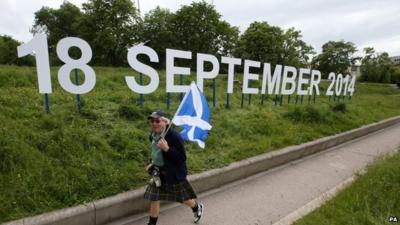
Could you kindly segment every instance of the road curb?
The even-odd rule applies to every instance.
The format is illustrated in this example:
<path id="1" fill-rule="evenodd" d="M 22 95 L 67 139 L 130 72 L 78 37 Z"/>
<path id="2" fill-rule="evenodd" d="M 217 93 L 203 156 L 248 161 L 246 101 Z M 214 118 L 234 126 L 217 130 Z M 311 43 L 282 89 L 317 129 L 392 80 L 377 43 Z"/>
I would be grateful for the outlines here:
<path id="1" fill-rule="evenodd" d="M 195 190 L 199 193 L 207 191 L 267 170 L 301 158 L 324 150 L 368 134 L 396 124 L 400 122 L 400 116 L 396 116 L 376 123 L 369 124 L 353 130 L 294 146 L 290 146 L 276 151 L 266 153 L 234 163 L 222 168 L 214 169 L 197 174 L 191 175 L 188 178 Z M 147 211 L 148 202 L 143 197 L 145 186 L 138 189 L 122 193 L 92 202 L 39 215 L 5 223 L 1 225 L 48 225 L 52 224 L 63 225 L 103 225 L 122 218 Z"/>

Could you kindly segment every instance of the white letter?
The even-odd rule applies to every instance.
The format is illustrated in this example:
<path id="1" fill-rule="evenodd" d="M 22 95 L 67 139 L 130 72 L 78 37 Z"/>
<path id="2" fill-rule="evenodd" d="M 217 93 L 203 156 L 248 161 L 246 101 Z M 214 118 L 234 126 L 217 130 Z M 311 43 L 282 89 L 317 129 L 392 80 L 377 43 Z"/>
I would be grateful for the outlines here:
<path id="1" fill-rule="evenodd" d="M 309 80 L 303 77 L 303 74 L 310 74 L 310 69 L 300 68 L 299 75 L 298 85 L 297 90 L 297 94 L 300 95 L 307 95 L 311 93 L 308 93 L 307 89 L 304 90 L 302 87 L 303 87 L 303 84 L 308 84 Z"/>
<path id="2" fill-rule="evenodd" d="M 249 88 L 248 86 L 249 82 L 247 81 L 252 80 L 258 80 L 259 76 L 258 74 L 253 74 L 249 72 L 250 68 L 250 67 L 259 68 L 260 66 L 260 62 L 256 61 L 249 60 L 245 60 L 244 65 L 244 69 L 243 88 L 243 93 L 246 94 L 258 94 L 259 90 L 258 88 Z"/>
<path id="3" fill-rule="evenodd" d="M 282 95 L 290 95 L 294 93 L 295 89 L 295 82 L 297 74 L 297 71 L 295 67 L 289 66 L 285 66 L 284 68 L 282 84 L 281 90 L 282 88 Z M 290 83 L 290 89 L 286 89 L 287 83 Z M 290 73 L 292 73 L 292 77 L 288 77 L 289 72 Z"/>
<path id="4" fill-rule="evenodd" d="M 125 79 L 128 86 L 131 90 L 142 94 L 146 94 L 154 92 L 158 88 L 159 84 L 159 76 L 156 70 L 149 66 L 140 62 L 136 57 L 140 54 L 144 54 L 149 57 L 151 62 L 160 62 L 157 54 L 152 48 L 145 46 L 141 45 L 137 45 L 132 47 L 128 51 L 128 62 L 131 67 L 135 70 L 141 73 L 150 77 L 150 82 L 148 85 L 142 86 L 136 82 L 133 76 L 126 76 Z"/>
<path id="5" fill-rule="evenodd" d="M 218 60 L 215 56 L 208 54 L 197 53 L 197 85 L 199 89 L 203 92 L 203 81 L 205 78 L 208 79 L 212 79 L 216 77 L 218 75 L 219 71 L 219 64 Z M 208 72 L 204 72 L 204 62 L 207 61 L 211 63 L 212 65 L 212 70 Z"/>
<path id="6" fill-rule="evenodd" d="M 310 85 L 311 91 L 315 86 L 316 95 L 317 95 L 321 94 L 319 92 L 319 86 L 318 86 L 321 80 L 321 72 L 318 70 L 312 70 L 311 72 L 311 76 Z M 317 78 L 315 81 L 314 77 L 318 77 Z"/>
<path id="7" fill-rule="evenodd" d="M 264 63 L 263 79 L 262 88 L 262 94 L 265 94 L 267 83 L 268 81 L 268 94 L 273 94 L 273 90 L 275 87 L 275 94 L 279 94 L 280 88 L 280 84 L 282 69 L 282 65 L 277 64 L 275 67 L 274 73 L 272 77 L 271 76 L 271 65 L 268 63 Z"/>
<path id="8" fill-rule="evenodd" d="M 232 93 L 233 93 L 234 72 L 234 66 L 237 65 L 241 65 L 241 59 L 228 57 L 222 57 L 221 59 L 221 63 L 225 63 L 228 64 L 228 76 L 227 93 L 231 94 Z"/>
<path id="9" fill-rule="evenodd" d="M 191 52 L 171 49 L 166 49 L 166 92 L 185 92 L 189 89 L 189 85 L 174 85 L 174 76 L 175 74 L 184 75 L 190 75 L 190 68 L 184 67 L 175 67 L 174 64 L 175 58 L 191 59 Z"/>

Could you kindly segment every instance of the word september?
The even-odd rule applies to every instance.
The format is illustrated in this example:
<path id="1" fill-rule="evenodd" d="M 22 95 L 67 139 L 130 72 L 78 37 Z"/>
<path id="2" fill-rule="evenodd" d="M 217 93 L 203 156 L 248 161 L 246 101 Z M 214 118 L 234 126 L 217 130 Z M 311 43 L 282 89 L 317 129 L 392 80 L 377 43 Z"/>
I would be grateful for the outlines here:
<path id="1" fill-rule="evenodd" d="M 291 95 L 296 92 L 299 95 L 308 95 L 312 94 L 314 89 L 316 95 L 320 94 L 318 85 L 321 81 L 321 71 L 302 68 L 298 70 L 292 66 L 288 66 L 276 65 L 272 74 L 270 63 L 263 63 L 263 69 L 261 90 L 255 87 L 250 87 L 250 82 L 260 80 L 259 74 L 255 74 L 250 72 L 252 68 L 260 69 L 262 65 L 259 61 L 244 60 L 243 67 L 243 79 L 242 94 L 272 94 Z M 94 88 L 96 81 L 95 71 L 91 67 L 87 65 L 92 57 L 92 51 L 88 43 L 80 38 L 72 37 L 68 37 L 60 40 L 57 45 L 56 49 L 57 55 L 61 61 L 65 63 L 58 71 L 58 80 L 62 88 L 67 91 L 74 94 L 82 94 L 90 92 Z M 127 59 L 130 66 L 138 72 L 148 76 L 150 81 L 147 85 L 142 85 L 136 82 L 134 76 L 126 76 L 125 79 L 128 86 L 132 91 L 142 94 L 148 94 L 156 91 L 159 85 L 159 76 L 157 70 L 139 61 L 137 56 L 142 54 L 147 55 L 152 63 L 159 63 L 159 58 L 156 52 L 152 48 L 142 45 L 136 45 L 128 49 Z M 47 38 L 46 34 L 38 34 L 30 41 L 18 47 L 18 56 L 21 57 L 34 53 L 36 60 L 38 79 L 39 93 L 52 93 L 48 47 Z M 175 59 L 192 59 L 192 53 L 189 51 L 184 51 L 172 49 L 166 49 L 166 92 L 171 93 L 180 93 L 185 92 L 189 89 L 189 85 L 178 85 L 174 83 L 174 79 L 175 75 L 190 75 L 192 68 L 174 66 Z M 205 79 L 214 79 L 218 76 L 220 68 L 220 64 L 217 57 L 209 54 L 197 53 L 196 57 L 197 63 L 197 84 L 200 90 L 203 91 L 203 84 Z M 326 92 L 326 95 L 353 95 L 354 89 L 355 78 L 348 75 L 344 77 L 341 73 L 336 76 L 334 72 L 330 72 L 328 79 L 332 81 Z M 227 93 L 233 93 L 233 87 L 235 70 L 235 66 L 242 66 L 242 59 L 222 56 L 221 63 L 228 65 Z M 73 69 L 78 69 L 84 72 L 85 78 L 83 83 L 79 85 L 73 83 L 70 78 L 70 74 Z M 78 59 L 71 58 L 68 52 L 71 47 L 75 47 L 81 50 L 81 57 Z M 212 67 L 212 71 L 205 71 L 204 63 L 211 63 Z"/>

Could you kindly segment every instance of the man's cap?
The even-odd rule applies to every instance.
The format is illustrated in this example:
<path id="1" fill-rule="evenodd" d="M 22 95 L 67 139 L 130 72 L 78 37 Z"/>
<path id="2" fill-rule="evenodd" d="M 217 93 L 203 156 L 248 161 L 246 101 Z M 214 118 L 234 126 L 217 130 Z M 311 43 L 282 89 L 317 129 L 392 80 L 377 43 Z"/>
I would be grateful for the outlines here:
<path id="1" fill-rule="evenodd" d="M 160 110 L 158 111 L 153 112 L 146 118 L 148 119 L 152 119 L 152 118 L 156 119 L 160 118 L 164 117 L 162 118 L 168 119 L 167 114 L 164 112 Z"/>

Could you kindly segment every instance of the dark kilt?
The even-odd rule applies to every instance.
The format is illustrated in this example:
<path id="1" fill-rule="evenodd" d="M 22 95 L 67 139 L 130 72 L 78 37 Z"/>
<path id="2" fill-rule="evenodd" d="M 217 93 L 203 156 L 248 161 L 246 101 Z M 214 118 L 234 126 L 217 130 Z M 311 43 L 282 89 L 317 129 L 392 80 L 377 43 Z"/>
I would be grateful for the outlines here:
<path id="1" fill-rule="evenodd" d="M 147 186 L 144 196 L 144 198 L 149 200 L 152 201 L 159 201 L 159 200 L 179 202 L 182 203 L 190 199 L 196 199 L 197 197 L 192 187 L 189 182 L 186 180 L 173 185 L 170 185 L 163 183 L 161 187 L 156 187 L 154 183 Z"/>

